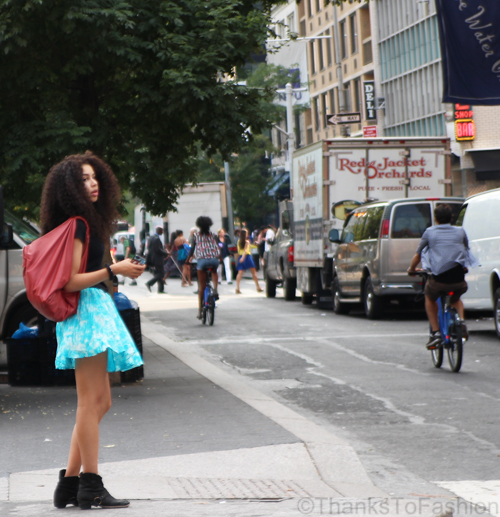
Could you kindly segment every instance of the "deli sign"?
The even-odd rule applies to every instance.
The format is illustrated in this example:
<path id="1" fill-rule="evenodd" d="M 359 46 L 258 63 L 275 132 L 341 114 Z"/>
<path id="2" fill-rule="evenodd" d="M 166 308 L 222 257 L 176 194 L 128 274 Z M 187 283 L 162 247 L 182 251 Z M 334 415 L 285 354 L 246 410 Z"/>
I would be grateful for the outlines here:
<path id="1" fill-rule="evenodd" d="M 375 85 L 374 81 L 364 81 L 363 84 L 364 91 L 365 109 L 365 120 L 375 120 L 377 119 L 375 103 Z"/>

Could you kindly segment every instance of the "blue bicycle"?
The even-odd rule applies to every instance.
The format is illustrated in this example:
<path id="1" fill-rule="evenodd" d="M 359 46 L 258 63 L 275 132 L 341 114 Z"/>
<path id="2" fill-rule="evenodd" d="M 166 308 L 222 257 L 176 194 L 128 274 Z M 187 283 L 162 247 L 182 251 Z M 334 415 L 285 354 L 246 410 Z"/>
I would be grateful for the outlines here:
<path id="1" fill-rule="evenodd" d="M 201 320 L 204 325 L 208 322 L 208 325 L 212 326 L 214 323 L 216 303 L 216 299 L 214 290 L 211 283 L 211 275 L 212 269 L 207 267 L 207 276 L 201 313 Z"/>
<path id="2" fill-rule="evenodd" d="M 454 292 L 448 292 L 446 296 L 438 298 L 438 318 L 441 336 L 441 343 L 434 349 L 430 349 L 433 363 L 436 368 L 440 368 L 443 362 L 444 352 L 446 350 L 450 367 L 453 372 L 458 373 L 462 365 L 463 353 L 463 345 L 465 340 L 464 331 L 464 324 L 455 308 L 451 306 L 450 299 Z M 429 273 L 423 271 L 419 271 L 415 274 L 422 277 L 422 281 L 419 285 L 421 289 L 418 294 L 423 295 L 426 283 Z"/>

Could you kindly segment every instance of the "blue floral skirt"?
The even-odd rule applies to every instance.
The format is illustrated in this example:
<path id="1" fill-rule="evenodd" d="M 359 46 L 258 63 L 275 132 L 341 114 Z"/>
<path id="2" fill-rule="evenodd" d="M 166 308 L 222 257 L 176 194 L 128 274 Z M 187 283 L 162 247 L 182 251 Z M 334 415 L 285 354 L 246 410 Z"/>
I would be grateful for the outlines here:
<path id="1" fill-rule="evenodd" d="M 108 351 L 108 357 L 107 368 L 108 372 L 126 371 L 143 364 L 142 358 L 110 295 L 99 288 L 89 288 L 81 291 L 77 313 L 56 325 L 57 349 L 55 364 L 56 369 L 75 369 L 75 359 L 89 357 Z"/>

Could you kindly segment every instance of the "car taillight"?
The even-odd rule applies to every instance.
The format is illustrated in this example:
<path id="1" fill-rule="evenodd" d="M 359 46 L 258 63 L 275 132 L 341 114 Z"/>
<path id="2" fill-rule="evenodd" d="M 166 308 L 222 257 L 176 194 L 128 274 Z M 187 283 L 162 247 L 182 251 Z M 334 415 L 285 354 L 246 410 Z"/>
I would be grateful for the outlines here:
<path id="1" fill-rule="evenodd" d="M 383 219 L 382 223 L 380 235 L 381 238 L 388 238 L 389 234 L 390 220 L 388 219 L 384 220 Z"/>
<path id="2" fill-rule="evenodd" d="M 290 245 L 288 249 L 288 261 L 293 264 L 294 260 L 294 246 L 292 245 Z"/>

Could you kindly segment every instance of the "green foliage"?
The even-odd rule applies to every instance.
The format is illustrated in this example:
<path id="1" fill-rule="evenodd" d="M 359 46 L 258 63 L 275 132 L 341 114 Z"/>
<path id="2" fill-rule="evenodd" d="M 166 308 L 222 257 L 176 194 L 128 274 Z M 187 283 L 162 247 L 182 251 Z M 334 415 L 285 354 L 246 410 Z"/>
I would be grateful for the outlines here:
<path id="1" fill-rule="evenodd" d="M 167 212 L 177 197 L 176 191 L 185 184 L 197 180 L 196 147 L 198 141 L 207 157 L 219 150 L 226 158 L 252 139 L 249 129 L 256 135 L 269 125 L 269 106 L 274 94 L 270 86 L 258 89 L 220 81 L 221 74 L 231 74 L 235 67 L 243 65 L 251 52 L 260 49 L 267 36 L 271 1 L 259 2 L 259 9 L 252 0 L 66 0 L 0 0 L 0 183 L 4 186 L 7 205 L 32 217 L 36 216 L 43 181 L 50 167 L 65 156 L 90 149 L 110 163 L 122 185 L 143 201 L 149 211 L 158 214 Z"/>
<path id="2" fill-rule="evenodd" d="M 275 202 L 266 192 L 270 180 L 269 169 L 269 162 L 265 157 L 271 150 L 271 145 L 268 138 L 258 134 L 245 148 L 240 155 L 232 157 L 230 163 L 230 176 L 234 216 L 242 222 L 246 222 L 249 227 L 262 226 L 266 221 L 266 217 L 274 210 Z M 209 158 L 202 153 L 199 158 L 198 167 L 200 173 L 199 182 L 214 181 L 224 181 L 225 177 L 224 166 L 224 161 L 221 155 L 217 154 Z"/>

